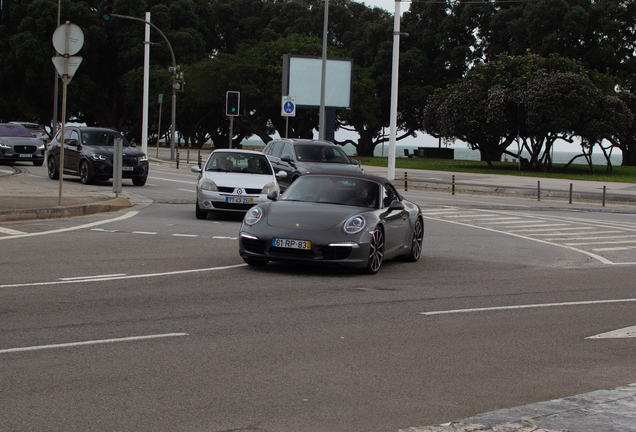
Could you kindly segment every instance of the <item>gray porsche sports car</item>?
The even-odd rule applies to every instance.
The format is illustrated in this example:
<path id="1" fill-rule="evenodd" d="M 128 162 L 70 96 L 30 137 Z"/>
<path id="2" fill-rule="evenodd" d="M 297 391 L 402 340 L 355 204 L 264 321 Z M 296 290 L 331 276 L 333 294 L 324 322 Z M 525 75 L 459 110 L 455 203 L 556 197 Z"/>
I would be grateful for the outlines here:
<path id="1" fill-rule="evenodd" d="M 243 221 L 239 236 L 239 253 L 248 265 L 264 265 L 271 261 L 298 262 L 345 266 L 362 269 L 367 274 L 377 274 L 384 260 L 401 256 L 414 263 L 421 255 L 424 230 L 423 220 L 419 206 L 404 199 L 389 181 L 383 178 L 361 174 L 346 174 L 323 173 L 302 175 L 279 198 L 275 192 L 268 195 L 271 201 L 259 204 L 248 211 Z"/>

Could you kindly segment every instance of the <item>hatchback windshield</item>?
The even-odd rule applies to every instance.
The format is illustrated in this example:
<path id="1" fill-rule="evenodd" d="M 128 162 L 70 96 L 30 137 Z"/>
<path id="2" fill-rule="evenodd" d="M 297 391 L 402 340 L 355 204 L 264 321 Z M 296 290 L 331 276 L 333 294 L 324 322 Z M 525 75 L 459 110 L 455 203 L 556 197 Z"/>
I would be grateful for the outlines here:
<path id="1" fill-rule="evenodd" d="M 238 172 L 252 174 L 261 174 L 272 175 L 272 170 L 265 155 L 261 154 L 229 152 L 215 151 L 209 159 L 205 169 L 211 171 Z"/>
<path id="2" fill-rule="evenodd" d="M 24 127 L 20 125 L 0 125 L 0 137 L 33 137 L 29 130 Z"/>

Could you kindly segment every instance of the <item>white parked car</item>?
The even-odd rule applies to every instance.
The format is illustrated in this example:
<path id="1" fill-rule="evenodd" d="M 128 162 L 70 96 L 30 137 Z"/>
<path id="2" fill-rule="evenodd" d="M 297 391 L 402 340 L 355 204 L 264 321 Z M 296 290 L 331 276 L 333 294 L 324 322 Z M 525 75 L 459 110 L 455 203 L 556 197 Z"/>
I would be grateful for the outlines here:
<path id="1" fill-rule="evenodd" d="M 282 178 L 287 175 L 283 170 L 276 175 L 267 157 L 263 153 L 256 151 L 233 149 L 219 149 L 211 153 L 202 168 L 195 166 L 191 168 L 192 171 L 200 174 L 197 184 L 196 219 L 206 219 L 208 214 L 213 214 L 217 212 L 246 212 L 254 205 L 268 201 L 267 194 L 273 191 L 280 192 L 277 176 Z"/>

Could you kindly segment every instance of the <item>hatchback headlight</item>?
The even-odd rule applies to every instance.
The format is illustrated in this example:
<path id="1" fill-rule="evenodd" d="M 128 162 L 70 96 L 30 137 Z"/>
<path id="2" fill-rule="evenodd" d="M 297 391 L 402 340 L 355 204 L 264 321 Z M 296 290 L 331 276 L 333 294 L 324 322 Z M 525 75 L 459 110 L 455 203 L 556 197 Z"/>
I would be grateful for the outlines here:
<path id="1" fill-rule="evenodd" d="M 144 156 L 140 156 L 138 159 L 139 162 L 143 162 L 148 161 L 148 156 L 146 155 L 142 155 Z"/>
<path id="2" fill-rule="evenodd" d="M 10 149 L 11 147 L 1 142 L 0 143 L 0 148 L 6 149 Z"/>
<path id="3" fill-rule="evenodd" d="M 246 224 L 251 226 L 256 224 L 261 218 L 263 213 L 261 209 L 258 207 L 252 207 L 246 214 L 244 220 Z"/>
<path id="4" fill-rule="evenodd" d="M 94 160 L 99 161 L 103 161 L 108 160 L 108 157 L 104 155 L 98 154 L 92 154 L 90 157 Z"/>
<path id="5" fill-rule="evenodd" d="M 266 184 L 261 191 L 261 194 L 268 194 L 272 191 L 274 191 L 276 190 L 276 186 L 274 182 L 269 182 L 271 183 Z"/>
<path id="6" fill-rule="evenodd" d="M 211 180 L 206 178 L 202 181 L 200 186 L 201 190 L 212 191 L 218 191 L 216 184 Z"/>
<path id="7" fill-rule="evenodd" d="M 350 218 L 346 221 L 343 228 L 344 228 L 345 233 L 350 234 L 355 234 L 363 230 L 366 224 L 365 220 L 363 216 L 358 215 Z"/>

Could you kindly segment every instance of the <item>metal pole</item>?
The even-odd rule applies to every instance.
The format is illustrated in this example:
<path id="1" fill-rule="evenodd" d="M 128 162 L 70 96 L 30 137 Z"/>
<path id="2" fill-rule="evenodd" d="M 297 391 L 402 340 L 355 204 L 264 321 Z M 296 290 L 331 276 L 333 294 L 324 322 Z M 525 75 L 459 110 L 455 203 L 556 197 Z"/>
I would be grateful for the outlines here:
<path id="1" fill-rule="evenodd" d="M 572 204 L 572 197 L 573 185 L 574 184 L 570 183 L 569 196 L 569 204 Z"/>
<path id="2" fill-rule="evenodd" d="M 391 180 L 395 180 L 395 163 L 396 141 L 397 117 L 398 89 L 399 55 L 400 29 L 400 0 L 395 0 L 395 7 L 393 41 L 392 77 L 391 91 L 390 120 L 390 132 L 387 179 Z"/>
<path id="3" fill-rule="evenodd" d="M 321 99 L 319 117 L 319 139 L 324 141 L 326 132 L 326 110 L 325 106 L 326 102 L 326 75 L 327 53 L 328 22 L 328 14 L 329 0 L 325 0 L 323 29 L 322 56 L 321 92 Z"/>
<path id="4" fill-rule="evenodd" d="M 58 91 L 59 75 L 55 67 L 55 72 L 54 95 L 53 120 L 51 125 L 52 131 L 51 138 L 54 138 L 57 131 L 58 125 Z M 61 4 L 61 0 L 58 0 L 57 25 L 56 29 L 60 26 L 60 18 Z"/>
<path id="5" fill-rule="evenodd" d="M 146 24 L 145 29 L 144 56 L 143 88 L 142 115 L 142 125 L 141 150 L 147 155 L 148 135 L 148 120 L 149 76 L 150 37 L 150 26 Z M 150 12 L 146 12 L 146 21 L 150 23 Z"/>
<path id="6" fill-rule="evenodd" d="M 606 186 L 603 186 L 603 201 L 602 206 L 605 207 L 606 199 Z"/>
<path id="7" fill-rule="evenodd" d="M 541 199 L 541 194 L 540 181 L 537 182 L 538 192 L 538 201 L 542 200 Z"/>
<path id="8" fill-rule="evenodd" d="M 175 139 L 176 131 L 175 127 L 176 121 L 176 91 L 175 87 L 176 83 L 176 75 L 178 71 L 174 54 L 171 44 L 163 32 L 153 24 L 142 19 L 125 15 L 111 14 L 111 16 L 143 22 L 150 26 L 159 32 L 162 37 L 166 42 L 171 54 L 173 64 L 172 73 L 173 77 L 172 94 L 172 108 L 171 141 L 171 155 L 170 160 L 174 160 L 175 146 Z"/>
<path id="9" fill-rule="evenodd" d="M 233 128 L 233 122 L 234 116 L 230 116 L 230 121 L 229 140 L 229 148 L 232 149 Z"/>
<path id="10" fill-rule="evenodd" d="M 159 111 L 158 128 L 157 146 L 156 151 L 156 156 L 158 159 L 159 155 L 159 143 L 160 139 L 161 123 L 161 119 L 162 103 L 160 103 Z"/>

